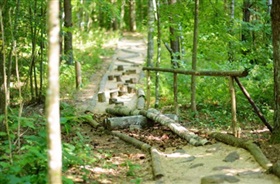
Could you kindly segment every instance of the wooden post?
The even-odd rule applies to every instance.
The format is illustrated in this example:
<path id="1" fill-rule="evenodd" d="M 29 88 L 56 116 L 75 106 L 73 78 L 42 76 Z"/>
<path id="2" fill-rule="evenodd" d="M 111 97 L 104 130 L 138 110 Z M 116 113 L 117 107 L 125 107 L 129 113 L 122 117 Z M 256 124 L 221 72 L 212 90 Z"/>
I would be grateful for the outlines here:
<path id="1" fill-rule="evenodd" d="M 233 134 L 236 138 L 238 133 L 238 132 L 236 112 L 236 98 L 234 86 L 234 77 L 229 77 L 229 88 L 231 96 L 232 116 L 232 128 Z"/>
<path id="2" fill-rule="evenodd" d="M 105 92 L 99 92 L 98 95 L 98 102 L 106 102 L 106 99 Z"/>
<path id="3" fill-rule="evenodd" d="M 174 95 L 174 103 L 175 113 L 178 117 L 179 114 L 178 101 L 178 95 L 177 80 L 177 73 L 174 73 L 173 77 L 173 81 Z"/>
<path id="4" fill-rule="evenodd" d="M 146 109 L 149 109 L 150 105 L 150 89 L 151 81 L 150 72 L 148 69 L 147 74 L 147 91 L 146 100 L 147 104 Z"/>
<path id="5" fill-rule="evenodd" d="M 76 89 L 80 89 L 80 88 L 82 84 L 82 76 L 81 72 L 82 74 L 81 70 L 81 66 L 80 62 L 76 61 L 75 64 L 76 78 Z"/>

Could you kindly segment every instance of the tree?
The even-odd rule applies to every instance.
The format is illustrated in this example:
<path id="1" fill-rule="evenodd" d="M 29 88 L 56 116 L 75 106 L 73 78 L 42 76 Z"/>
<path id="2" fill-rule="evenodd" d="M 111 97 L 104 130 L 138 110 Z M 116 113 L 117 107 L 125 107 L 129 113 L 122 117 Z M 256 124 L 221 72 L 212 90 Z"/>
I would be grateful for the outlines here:
<path id="1" fill-rule="evenodd" d="M 135 0 L 130 0 L 129 2 L 129 6 L 130 22 L 130 31 L 132 32 L 136 31 L 136 4 Z"/>
<path id="2" fill-rule="evenodd" d="M 199 0 L 195 0 L 195 7 L 194 24 L 193 42 L 192 60 L 192 70 L 196 70 L 197 66 L 197 55 L 198 37 L 198 30 L 199 12 Z M 192 75 L 191 84 L 191 107 L 193 112 L 195 112 L 197 111 L 196 106 L 196 76 Z"/>
<path id="3" fill-rule="evenodd" d="M 66 58 L 67 64 L 72 65 L 74 61 L 73 54 L 72 37 L 72 30 L 71 32 L 72 26 L 72 9 L 71 0 L 64 0 L 64 15 L 65 13 L 64 21 L 64 25 L 66 29 L 66 32 L 64 38 L 64 53 Z"/>
<path id="4" fill-rule="evenodd" d="M 152 66 L 153 57 L 154 53 L 154 42 L 153 38 L 154 30 L 154 13 L 153 0 L 149 0 L 148 3 L 148 41 L 147 58 L 147 66 L 150 67 Z M 150 84 L 151 82 L 150 73 L 151 72 L 147 71 L 147 90 L 149 95 L 150 93 Z M 147 106 L 149 109 L 150 101 L 150 97 L 148 94 L 147 99 Z"/>
<path id="5" fill-rule="evenodd" d="M 59 35 L 60 30 L 59 9 L 59 1 L 48 0 L 48 10 L 47 15 L 48 19 L 47 23 L 48 27 L 48 84 L 46 100 L 46 114 L 47 120 L 48 142 L 48 175 L 49 183 L 62 184 L 62 153 L 61 142 L 60 127 L 59 94 L 59 63 L 60 59 L 59 54 L 60 54 Z"/>
<path id="6" fill-rule="evenodd" d="M 171 61 L 173 68 L 179 68 L 180 66 L 178 61 L 180 60 L 180 45 L 179 36 L 177 32 L 178 28 L 177 29 L 178 23 L 179 22 L 174 21 L 174 18 L 175 14 L 173 11 L 172 14 L 170 16 L 169 20 L 170 42 L 170 47 L 169 51 L 171 55 Z M 177 0 L 169 0 L 169 4 L 171 8 L 177 4 Z"/>
<path id="7" fill-rule="evenodd" d="M 280 141 L 280 1 L 278 0 L 273 0 L 272 3 L 271 16 L 272 24 L 272 28 L 273 48 L 273 54 L 274 74 L 274 100 L 275 104 L 274 111 L 274 129 L 272 134 L 271 141 L 274 143 L 279 143 Z"/>

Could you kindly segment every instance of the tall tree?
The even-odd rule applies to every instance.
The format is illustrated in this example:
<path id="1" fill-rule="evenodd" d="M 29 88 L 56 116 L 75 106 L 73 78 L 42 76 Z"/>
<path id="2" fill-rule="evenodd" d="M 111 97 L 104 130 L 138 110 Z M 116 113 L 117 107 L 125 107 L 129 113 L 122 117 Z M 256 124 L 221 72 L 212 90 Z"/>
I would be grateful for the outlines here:
<path id="1" fill-rule="evenodd" d="M 72 65 L 74 61 L 73 54 L 72 37 L 72 9 L 71 0 L 64 0 L 64 14 L 65 14 L 64 18 L 64 22 L 66 30 L 66 32 L 64 38 L 64 53 L 66 58 L 67 64 Z"/>
<path id="2" fill-rule="evenodd" d="M 147 58 L 147 66 L 150 67 L 152 66 L 154 51 L 154 42 L 153 38 L 154 30 L 154 15 L 153 0 L 149 0 L 148 3 L 148 41 Z M 147 93 L 150 94 L 150 86 L 151 80 L 150 75 L 150 71 L 147 71 Z M 150 97 L 148 94 L 147 99 L 147 106 L 149 109 L 150 101 Z"/>
<path id="3" fill-rule="evenodd" d="M 136 2 L 135 0 L 131 0 L 129 1 L 129 5 L 130 21 L 130 31 L 132 32 L 136 31 Z"/>
<path id="4" fill-rule="evenodd" d="M 178 61 L 180 60 L 180 42 L 178 32 L 178 22 L 174 21 L 175 15 L 176 15 L 175 12 L 170 11 L 172 12 L 169 18 L 169 22 L 170 40 L 170 49 L 168 49 L 171 55 L 171 60 L 173 68 L 179 68 L 180 66 Z M 177 0 L 169 0 L 169 5 L 171 10 L 174 9 L 176 9 L 172 7 L 175 6 L 177 4 Z"/>
<path id="5" fill-rule="evenodd" d="M 198 30 L 199 12 L 199 0 L 195 0 L 195 5 L 194 22 L 194 26 L 193 39 L 193 43 L 192 60 L 192 70 L 196 70 L 197 66 L 197 56 L 198 38 Z M 196 76 L 192 75 L 191 84 L 191 108 L 193 112 L 195 112 L 197 111 L 196 106 Z"/>
<path id="6" fill-rule="evenodd" d="M 60 31 L 59 8 L 59 1 L 49 0 L 48 3 L 47 21 L 48 29 L 48 86 L 46 95 L 46 114 L 47 120 L 48 142 L 48 175 L 49 183 L 62 184 L 62 154 L 60 128 L 59 93 L 59 68 L 60 54 L 59 35 Z"/>
<path id="7" fill-rule="evenodd" d="M 280 143 L 280 1 L 278 0 L 273 0 L 272 3 L 271 17 L 272 23 L 272 27 L 273 47 L 273 53 L 274 73 L 274 99 L 275 103 L 274 114 L 274 128 L 271 140 L 274 143 Z"/>
<path id="8" fill-rule="evenodd" d="M 235 17 L 235 0 L 231 0 L 230 5 L 230 24 L 229 33 L 232 37 L 233 35 L 234 19 Z M 231 62 L 233 62 L 234 58 L 233 46 L 233 42 L 231 39 L 228 44 L 229 44 L 228 47 L 229 51 L 228 52 L 228 60 Z"/>
<path id="9" fill-rule="evenodd" d="M 156 12 L 157 30 L 157 54 L 156 67 L 160 67 L 161 59 L 161 26 L 160 4 L 160 0 L 156 0 Z M 155 108 L 157 108 L 159 106 L 160 94 L 159 92 L 160 74 L 159 72 L 156 72 L 155 90 Z"/>

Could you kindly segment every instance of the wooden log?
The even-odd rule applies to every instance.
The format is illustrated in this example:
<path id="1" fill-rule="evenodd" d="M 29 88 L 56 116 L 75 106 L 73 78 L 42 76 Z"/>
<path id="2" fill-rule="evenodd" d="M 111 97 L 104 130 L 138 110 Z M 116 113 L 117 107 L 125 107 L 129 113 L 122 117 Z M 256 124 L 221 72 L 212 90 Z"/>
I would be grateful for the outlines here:
<path id="1" fill-rule="evenodd" d="M 151 157 L 153 172 L 154 180 L 158 180 L 162 178 L 164 176 L 164 172 L 163 172 L 159 153 L 156 148 L 152 147 L 151 148 Z"/>
<path id="2" fill-rule="evenodd" d="M 101 125 L 97 122 L 97 121 L 93 119 L 91 115 L 85 115 L 77 118 L 80 119 L 81 119 L 93 127 L 96 128 Z"/>
<path id="3" fill-rule="evenodd" d="M 145 97 L 145 91 L 141 88 L 140 87 L 137 91 L 137 96 L 140 97 Z"/>
<path id="4" fill-rule="evenodd" d="M 121 75 L 118 74 L 118 75 L 113 76 L 115 77 L 117 82 L 122 82 Z"/>
<path id="5" fill-rule="evenodd" d="M 243 139 L 237 138 L 231 135 L 219 133 L 220 132 L 215 132 L 210 134 L 210 137 L 214 138 L 219 141 L 230 145 L 238 147 L 243 148 L 249 151 L 251 154 L 260 165 L 261 166 L 265 169 L 269 169 L 272 165 L 271 163 L 262 152 L 260 148 L 255 144 L 251 141 L 248 141 Z"/>
<path id="6" fill-rule="evenodd" d="M 139 115 L 139 110 L 131 109 L 127 108 L 129 107 L 123 106 L 116 106 L 118 107 L 111 108 L 107 108 L 105 109 L 106 113 L 107 113 L 117 116 L 124 116 Z"/>
<path id="7" fill-rule="evenodd" d="M 243 71 L 202 71 L 186 70 L 176 69 L 164 68 L 146 67 L 141 68 L 144 70 L 153 71 L 157 71 L 173 73 L 183 74 L 187 75 L 204 76 L 227 76 L 240 77 L 244 77 L 248 75 L 248 71 L 247 70 Z"/>
<path id="8" fill-rule="evenodd" d="M 137 92 L 138 99 L 137 100 L 136 109 L 143 110 L 145 107 L 145 93 L 143 89 L 139 88 Z"/>
<path id="9" fill-rule="evenodd" d="M 132 125 L 139 125 L 140 127 L 141 128 L 147 126 L 147 118 L 141 115 L 134 115 L 136 116 L 132 116 L 116 117 L 108 118 L 106 119 L 104 124 L 107 129 L 111 130 L 124 129 L 128 128 Z"/>
<path id="10" fill-rule="evenodd" d="M 110 81 L 114 80 L 114 75 L 108 75 L 108 80 L 112 80 Z"/>
<path id="11" fill-rule="evenodd" d="M 117 101 L 117 99 L 115 98 L 110 98 L 109 100 L 109 104 L 115 104 Z"/>
<path id="12" fill-rule="evenodd" d="M 124 83 L 126 84 L 121 85 L 120 87 L 120 91 L 127 92 L 128 91 L 127 87 L 128 89 L 128 84 Z"/>
<path id="13" fill-rule="evenodd" d="M 116 98 L 118 95 L 118 91 L 117 90 L 115 91 L 111 91 L 110 94 L 110 98 Z"/>
<path id="14" fill-rule="evenodd" d="M 234 86 L 234 82 L 233 77 L 229 77 L 229 89 L 231 96 L 231 104 L 232 120 L 232 128 L 231 126 L 233 134 L 236 137 L 238 137 L 238 131 L 237 131 L 239 127 L 238 126 L 237 122 L 236 107 L 236 98 Z"/>
<path id="15" fill-rule="evenodd" d="M 138 83 L 137 82 L 137 78 L 130 78 L 129 83 L 134 84 Z"/>
<path id="16" fill-rule="evenodd" d="M 118 96 L 122 96 L 127 94 L 127 91 L 118 91 Z"/>
<path id="17" fill-rule="evenodd" d="M 118 71 L 123 71 L 124 70 L 124 66 L 122 65 L 118 65 L 117 68 Z"/>
<path id="18" fill-rule="evenodd" d="M 112 133 L 111 131 L 112 135 L 116 136 L 123 140 L 124 141 L 134 145 L 135 146 L 140 149 L 144 151 L 145 151 L 149 152 L 151 148 L 151 146 L 150 145 L 136 139 L 125 134 L 121 133 L 117 131 L 112 131 Z"/>
<path id="19" fill-rule="evenodd" d="M 201 146 L 206 144 L 210 142 L 209 141 L 200 137 L 192 132 L 188 131 L 185 127 L 181 126 L 180 124 L 166 116 L 162 114 L 158 111 L 155 109 L 150 109 L 146 111 L 142 110 L 141 109 L 140 114 L 145 116 L 154 121 L 168 127 L 175 133 L 184 139 L 189 143 L 192 145 L 197 146 Z"/>
<path id="20" fill-rule="evenodd" d="M 269 170 L 269 172 L 274 174 L 278 177 L 280 178 L 280 161 L 277 161 Z"/>
<path id="21" fill-rule="evenodd" d="M 136 74 L 136 69 L 129 69 L 131 70 L 126 70 L 126 74 L 128 75 L 132 74 Z"/>
<path id="22" fill-rule="evenodd" d="M 99 92 L 98 95 L 98 102 L 106 102 L 106 99 L 105 92 Z"/>
<path id="23" fill-rule="evenodd" d="M 139 96 L 141 97 L 138 97 L 136 107 L 136 109 L 141 110 L 145 109 L 145 98 L 143 96 Z"/>
<path id="24" fill-rule="evenodd" d="M 178 80 L 177 73 L 174 73 L 173 76 L 173 91 L 174 89 L 173 94 L 174 102 L 175 114 L 178 115 L 179 115 L 179 111 L 178 98 L 178 85 L 177 87 L 178 83 Z"/>
<path id="25" fill-rule="evenodd" d="M 268 123 L 264 116 L 256 105 L 252 98 L 251 98 L 249 94 L 245 88 L 241 83 L 239 79 L 236 77 L 234 77 L 235 80 L 243 93 L 251 105 L 258 116 L 267 127 L 270 131 L 271 133 L 273 130 L 272 126 Z"/>
<path id="26" fill-rule="evenodd" d="M 80 62 L 76 61 L 75 63 L 75 67 L 76 79 L 76 89 L 80 89 L 80 88 L 82 85 L 82 71 Z"/>
<path id="27" fill-rule="evenodd" d="M 136 92 L 136 88 L 132 86 L 128 86 L 127 91 L 128 89 L 128 93 L 135 93 Z"/>

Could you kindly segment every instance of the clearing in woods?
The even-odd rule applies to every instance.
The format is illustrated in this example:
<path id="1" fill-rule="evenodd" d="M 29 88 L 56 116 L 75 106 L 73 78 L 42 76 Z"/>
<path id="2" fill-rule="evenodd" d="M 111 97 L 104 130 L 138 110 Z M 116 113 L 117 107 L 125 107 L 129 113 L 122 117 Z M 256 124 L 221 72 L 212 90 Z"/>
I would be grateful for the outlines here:
<path id="1" fill-rule="evenodd" d="M 275 176 L 270 174 L 266 174 L 264 169 L 257 163 L 250 153 L 243 149 L 234 147 L 212 140 L 210 145 L 196 147 L 192 146 L 175 134 L 168 128 L 158 124 L 150 128 L 118 130 L 149 144 L 156 148 L 159 156 L 159 169 L 162 175 L 155 180 L 153 176 L 153 170 L 151 166 L 151 158 L 150 154 L 137 148 L 132 145 L 121 140 L 102 127 L 94 128 L 87 124 L 81 124 L 77 129 L 87 139 L 89 144 L 93 147 L 92 157 L 100 159 L 100 161 L 89 164 L 83 167 L 88 173 L 86 179 L 81 175 L 80 168 L 74 168 L 66 173 L 68 177 L 70 177 L 77 182 L 98 183 L 151 183 L 182 184 L 189 183 L 193 184 L 224 183 L 261 184 L 275 184 L 280 183 L 280 180 Z M 115 50 L 115 54 L 110 58 L 105 59 L 99 71 L 92 76 L 91 83 L 77 93 L 73 102 L 80 113 L 92 113 L 93 116 L 101 125 L 107 117 L 113 116 L 105 112 L 106 108 L 115 106 L 115 102 L 122 104 L 131 108 L 135 107 L 137 99 L 137 89 L 142 87 L 146 83 L 144 79 L 144 74 L 141 69 L 144 64 L 146 53 L 146 43 L 142 36 L 136 35 L 125 35 L 114 43 Z M 276 153 L 277 147 L 273 150 L 268 148 L 263 152 L 271 152 L 271 155 L 275 154 L 277 158 L 273 157 L 278 160 L 280 148 Z M 117 95 L 114 92 L 125 88 L 124 93 Z M 109 104 L 109 98 L 113 96 L 115 101 Z M 131 91 L 125 93 L 128 86 Z M 124 86 L 126 82 L 130 84 Z"/>

